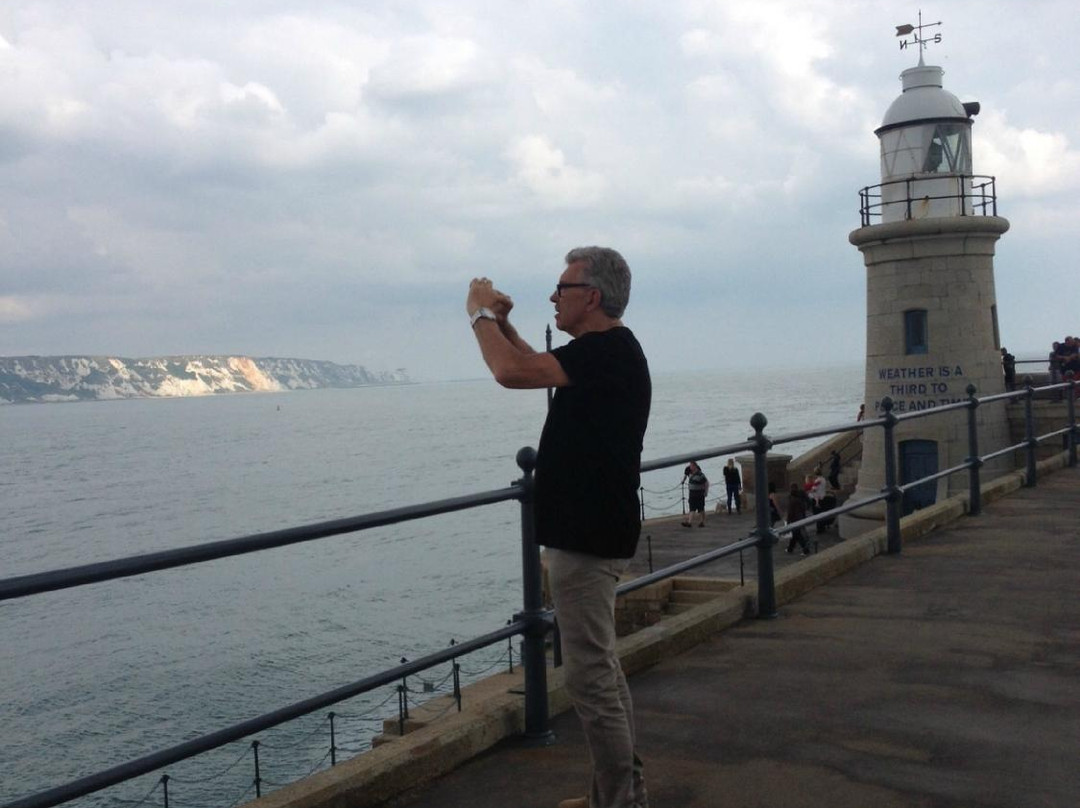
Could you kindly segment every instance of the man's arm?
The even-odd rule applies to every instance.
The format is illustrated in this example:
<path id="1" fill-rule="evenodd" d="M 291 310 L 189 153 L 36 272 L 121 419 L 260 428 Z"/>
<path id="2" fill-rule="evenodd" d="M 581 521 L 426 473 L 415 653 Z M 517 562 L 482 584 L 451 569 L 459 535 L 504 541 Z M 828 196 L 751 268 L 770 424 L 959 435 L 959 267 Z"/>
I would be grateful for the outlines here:
<path id="1" fill-rule="evenodd" d="M 494 320 L 477 320 L 474 330 L 483 357 L 496 381 L 504 387 L 519 389 L 529 389 L 570 386 L 571 381 L 556 358 L 550 352 L 536 353 L 527 353 L 515 346 Z"/>
<path id="2" fill-rule="evenodd" d="M 508 297 L 498 292 L 486 278 L 472 280 L 465 308 L 470 314 L 482 307 L 491 308 L 498 320 L 478 319 L 473 328 L 483 357 L 497 382 L 505 388 L 528 389 L 569 386 L 571 381 L 556 358 L 550 352 L 538 353 L 525 343 L 509 323 L 507 316 L 513 304 Z"/>

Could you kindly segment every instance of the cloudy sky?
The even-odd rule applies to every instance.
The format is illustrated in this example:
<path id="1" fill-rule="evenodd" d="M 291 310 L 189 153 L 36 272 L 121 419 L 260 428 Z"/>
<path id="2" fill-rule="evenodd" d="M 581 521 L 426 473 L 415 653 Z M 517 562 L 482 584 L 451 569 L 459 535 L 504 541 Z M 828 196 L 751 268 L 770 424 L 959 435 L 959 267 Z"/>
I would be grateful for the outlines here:
<path id="1" fill-rule="evenodd" d="M 89 353 L 128 356 L 194 353 L 294 356 L 409 370 L 416 380 L 474 377 L 484 374 L 462 307 L 469 278 L 484 273 L 515 298 L 518 329 L 538 347 L 551 314 L 548 296 L 569 247 L 597 242 L 621 249 L 636 274 L 626 322 L 637 331 L 655 371 L 859 361 L 865 344 L 863 260 L 846 236 L 859 226 L 858 189 L 880 181 L 875 129 L 900 87 L 898 73 L 917 62 L 917 51 L 899 49 L 894 26 L 916 20 L 917 6 L 861 0 L 683 0 L 498 2 L 219 0 L 5 0 L 0 7 L 0 355 Z M 947 0 L 924 10 L 924 21 L 944 21 L 926 61 L 944 66 L 946 89 L 983 105 L 974 127 L 974 171 L 998 177 L 999 210 L 1012 224 L 998 246 L 996 280 L 1003 342 L 1018 355 L 1042 353 L 1053 339 L 1080 331 L 1077 260 L 1080 201 L 1080 23 L 1073 0 Z"/>

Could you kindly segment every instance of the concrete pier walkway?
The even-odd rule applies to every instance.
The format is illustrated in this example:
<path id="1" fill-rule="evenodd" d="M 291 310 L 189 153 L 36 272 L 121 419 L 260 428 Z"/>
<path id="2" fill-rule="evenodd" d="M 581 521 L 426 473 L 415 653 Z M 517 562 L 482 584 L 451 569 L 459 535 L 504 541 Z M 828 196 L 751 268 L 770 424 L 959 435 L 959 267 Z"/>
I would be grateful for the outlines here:
<path id="1" fill-rule="evenodd" d="M 964 517 L 908 545 L 901 556 L 880 556 L 782 607 L 777 620 L 747 620 L 696 647 L 631 677 L 652 808 L 784 808 L 788 806 L 842 808 L 976 806 L 1076 808 L 1080 797 L 1080 469 L 1064 469 L 987 506 L 980 517 Z M 589 766 L 576 716 L 569 711 L 553 720 L 557 744 L 534 749 L 507 742 L 420 790 L 389 803 L 416 808 L 554 808 L 560 799 L 585 793 Z M 681 542 L 718 530 L 748 531 L 751 517 L 710 515 L 710 527 L 686 529 L 672 522 Z M 778 548 L 777 562 L 799 563 Z"/>

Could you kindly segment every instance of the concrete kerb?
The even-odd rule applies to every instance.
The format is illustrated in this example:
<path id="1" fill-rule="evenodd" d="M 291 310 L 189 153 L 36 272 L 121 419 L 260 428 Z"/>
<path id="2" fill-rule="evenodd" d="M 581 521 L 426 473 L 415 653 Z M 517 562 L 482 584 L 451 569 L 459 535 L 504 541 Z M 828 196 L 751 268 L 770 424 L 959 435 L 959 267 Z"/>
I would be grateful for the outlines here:
<path id="1" fill-rule="evenodd" d="M 452 712 L 417 730 L 324 771 L 246 804 L 248 808 L 373 808 L 400 794 L 435 779 L 504 740 L 524 732 L 524 702 L 521 670 L 491 676 L 462 689 L 462 713 Z M 687 649 L 756 613 L 757 584 L 749 583 L 618 640 L 618 652 L 628 675 Z M 775 573 L 777 604 L 785 604 L 886 551 L 886 534 L 884 526 L 843 542 Z M 902 542 L 915 540 L 968 513 L 968 496 L 964 493 L 901 519 Z M 982 501 L 992 502 L 1025 485 L 1026 472 L 1017 470 L 981 486 Z M 548 668 L 549 714 L 557 715 L 570 707 L 560 670 Z M 1066 452 L 1037 463 L 1037 475 L 1067 467 Z"/>

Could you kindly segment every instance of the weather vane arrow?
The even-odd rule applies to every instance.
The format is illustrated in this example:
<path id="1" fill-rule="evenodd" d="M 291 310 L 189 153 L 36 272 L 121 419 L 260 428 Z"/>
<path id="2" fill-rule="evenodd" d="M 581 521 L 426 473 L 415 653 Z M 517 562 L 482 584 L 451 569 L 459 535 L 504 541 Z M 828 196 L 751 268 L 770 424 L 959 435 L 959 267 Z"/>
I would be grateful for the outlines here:
<path id="1" fill-rule="evenodd" d="M 918 44 L 920 48 L 920 62 L 922 59 L 922 55 L 929 43 L 940 43 L 943 35 L 938 31 L 931 37 L 924 35 L 924 29 L 942 25 L 941 21 L 923 24 L 922 19 L 921 9 L 918 14 L 918 25 L 906 24 L 896 26 L 896 37 L 913 35 L 911 40 L 904 39 L 899 44 L 902 51 L 912 44 Z"/>

